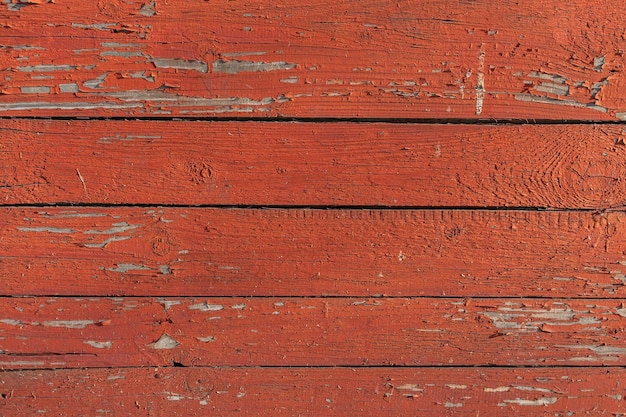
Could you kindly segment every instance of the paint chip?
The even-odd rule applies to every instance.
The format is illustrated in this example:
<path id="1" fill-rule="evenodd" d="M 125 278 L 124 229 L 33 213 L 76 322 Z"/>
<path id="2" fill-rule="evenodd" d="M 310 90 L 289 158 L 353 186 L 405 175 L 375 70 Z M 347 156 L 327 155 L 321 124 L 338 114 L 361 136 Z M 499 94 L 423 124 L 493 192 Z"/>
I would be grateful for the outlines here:
<path id="1" fill-rule="evenodd" d="M 152 269 L 143 265 L 139 265 L 122 263 L 120 264 L 115 264 L 118 266 L 115 268 L 108 268 L 107 270 L 114 272 L 125 273 L 131 271 L 144 270 L 148 270 Z"/>
<path id="2" fill-rule="evenodd" d="M 208 64 L 204 62 L 196 60 L 173 59 L 163 58 L 154 58 L 152 62 L 156 68 L 168 68 L 186 70 L 193 70 L 204 73 L 208 73 Z"/>
<path id="3" fill-rule="evenodd" d="M 209 311 L 219 311 L 224 309 L 223 305 L 209 304 L 206 302 L 203 303 L 201 303 L 190 306 L 188 308 L 192 310 Z"/>
<path id="4" fill-rule="evenodd" d="M 89 325 L 95 324 L 95 322 L 91 320 L 56 320 L 54 321 L 46 321 L 42 324 L 46 327 L 59 327 L 73 329 L 82 329 Z"/>
<path id="5" fill-rule="evenodd" d="M 92 341 L 88 340 L 83 342 L 95 348 L 102 349 L 111 349 L 113 344 L 111 341 L 106 341 L 102 342 L 96 341 Z"/>
<path id="6" fill-rule="evenodd" d="M 555 397 L 543 397 L 536 400 L 530 400 L 518 398 L 511 400 L 504 400 L 504 403 L 510 404 L 514 404 L 522 406 L 542 406 L 554 404 L 559 400 Z"/>
<path id="7" fill-rule="evenodd" d="M 225 61 L 220 59 L 214 62 L 212 68 L 214 73 L 236 74 L 242 72 L 266 72 L 280 70 L 290 70 L 296 68 L 296 64 L 281 61 L 273 62 L 263 62 L 249 61 L 235 60 Z"/>
<path id="8" fill-rule="evenodd" d="M 215 340 L 215 337 L 211 336 L 206 336 L 208 337 L 197 337 L 197 341 L 198 340 L 201 342 L 207 343 L 212 342 Z"/>
<path id="9" fill-rule="evenodd" d="M 163 334 L 157 341 L 149 345 L 153 349 L 159 350 L 166 349 L 173 349 L 177 347 L 180 343 L 168 335 L 167 334 Z"/>
<path id="10" fill-rule="evenodd" d="M 156 1 L 152 1 L 150 2 L 142 5 L 141 10 L 140 8 L 139 14 L 148 17 L 156 15 Z"/>

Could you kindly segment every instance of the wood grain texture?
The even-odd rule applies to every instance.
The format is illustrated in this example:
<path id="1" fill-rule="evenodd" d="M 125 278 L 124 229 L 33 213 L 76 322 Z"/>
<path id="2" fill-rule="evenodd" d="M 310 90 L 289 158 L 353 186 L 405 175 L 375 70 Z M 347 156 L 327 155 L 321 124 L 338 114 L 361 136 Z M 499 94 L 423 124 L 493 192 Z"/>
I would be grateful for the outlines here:
<path id="1" fill-rule="evenodd" d="M 0 208 L 0 268 L 3 272 L 2 295 L 117 295 L 150 296 L 351 295 L 456 296 L 625 297 L 626 233 L 623 213 L 499 211 L 391 210 L 357 210 L 154 208 L 81 207 Z"/>
<path id="2" fill-rule="evenodd" d="M 169 298 L 155 299 L 133 298 L 80 299 L 66 298 L 0 298 L 0 365 L 4 368 L 74 368 L 78 367 L 185 366 L 487 366 L 626 365 L 626 344 L 624 340 L 626 309 L 620 300 L 523 299 L 339 298 L 213 298 Z"/>
<path id="3" fill-rule="evenodd" d="M 178 116 L 213 116 L 236 115 L 310 117 L 473 118 L 519 118 L 609 120 L 626 119 L 626 104 L 622 96 L 626 17 L 603 2 L 591 12 L 585 0 L 562 2 L 538 0 L 520 2 L 378 1 L 326 1 L 280 4 L 266 0 L 233 1 L 150 1 L 138 0 L 97 2 L 63 1 L 5 1 L 0 12 L 1 115 Z"/>
<path id="4" fill-rule="evenodd" d="M 73 202 L 105 204 L 266 205 L 498 207 L 604 208 L 622 206 L 626 200 L 626 191 L 622 179 L 626 174 L 625 130 L 617 125 L 505 125 L 501 126 L 408 124 L 203 122 L 0 120 L 0 202 L 8 204 Z"/>
<path id="5" fill-rule="evenodd" d="M 163 416 L 176 415 L 203 416 L 208 414 L 255 416 L 369 416 L 373 415 L 468 416 L 484 415 L 508 417 L 515 414 L 526 416 L 621 416 L 624 409 L 623 388 L 620 383 L 626 376 L 623 368 L 481 369 L 424 369 L 271 368 L 170 368 L 116 369 L 0 372 L 1 406 L 5 417 L 20 417 L 26 415 L 67 415 Z M 76 399 L 93 398 L 90 402 Z"/>

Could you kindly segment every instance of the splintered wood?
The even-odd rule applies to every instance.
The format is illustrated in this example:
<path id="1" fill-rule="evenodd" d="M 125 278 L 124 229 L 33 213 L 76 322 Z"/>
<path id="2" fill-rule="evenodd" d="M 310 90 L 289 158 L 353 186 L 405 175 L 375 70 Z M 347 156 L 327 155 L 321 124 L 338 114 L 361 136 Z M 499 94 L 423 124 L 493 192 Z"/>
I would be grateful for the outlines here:
<path id="1" fill-rule="evenodd" d="M 625 85 L 626 16 L 617 3 L 590 6 L 587 1 L 333 1 L 307 2 L 164 0 L 85 1 L 5 0 L 0 10 L 0 416 L 414 416 L 626 416 L 626 302 L 626 170 Z"/>

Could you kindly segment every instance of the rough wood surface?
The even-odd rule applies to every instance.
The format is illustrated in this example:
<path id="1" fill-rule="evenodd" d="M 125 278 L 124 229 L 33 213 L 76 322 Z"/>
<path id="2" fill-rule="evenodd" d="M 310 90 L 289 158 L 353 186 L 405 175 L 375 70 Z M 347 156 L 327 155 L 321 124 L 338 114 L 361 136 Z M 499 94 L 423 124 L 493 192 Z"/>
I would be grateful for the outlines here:
<path id="1" fill-rule="evenodd" d="M 572 208 L 603 208 L 623 205 L 626 200 L 624 183 L 626 150 L 624 129 L 618 125 L 430 125 L 416 124 L 197 122 L 0 120 L 0 203 L 8 204 L 73 202 L 107 204 L 155 204 L 264 205 L 497 207 L 502 206 Z"/>
<path id="2" fill-rule="evenodd" d="M 301 295 L 508 296 L 571 297 L 625 297 L 626 232 L 623 213 L 501 211 L 385 210 L 232 209 L 85 207 L 0 208 L 0 268 L 3 272 L 2 295 L 189 295 L 198 296 Z"/>
<path id="3" fill-rule="evenodd" d="M 624 409 L 624 391 L 621 383 L 626 377 L 624 368 L 477 369 L 473 368 L 423 368 L 419 369 L 335 368 L 133 368 L 118 369 L 0 372 L 0 406 L 5 417 L 21 417 L 25 415 L 67 415 L 71 409 L 72 415 L 159 416 L 182 415 L 188 416 L 225 415 L 266 416 L 367 416 L 378 415 L 401 416 L 501 416 L 522 415 L 526 417 L 565 416 L 622 416 Z"/>
<path id="4" fill-rule="evenodd" d="M 296 2 L 203 0 L 3 0 L 0 13 L 0 415 L 138 416 L 206 415 L 311 416 L 527 416 L 626 415 L 622 382 L 626 375 L 626 330 L 625 128 L 614 121 L 626 121 L 626 16 L 617 2 L 485 1 L 338 1 Z"/>
<path id="5" fill-rule="evenodd" d="M 607 2 L 591 12 L 587 0 L 560 2 L 537 0 L 518 2 L 474 1 L 331 1 L 278 3 L 267 0 L 229 1 L 116 0 L 103 2 L 32 0 L 6 0 L 0 11 L 0 89 L 2 96 L 0 115 L 182 116 L 235 116 L 446 118 L 516 118 L 617 120 L 626 118 L 626 104 L 623 97 L 626 17 Z"/>
<path id="6" fill-rule="evenodd" d="M 38 298 L 0 298 L 0 366 L 4 368 L 45 368 L 167 366 L 490 366 L 626 365 L 626 344 L 624 340 L 626 309 L 620 300 L 587 299 L 583 300 L 560 299 L 544 300 L 529 299 L 335 298 L 214 298 L 108 298 L 104 299 Z"/>

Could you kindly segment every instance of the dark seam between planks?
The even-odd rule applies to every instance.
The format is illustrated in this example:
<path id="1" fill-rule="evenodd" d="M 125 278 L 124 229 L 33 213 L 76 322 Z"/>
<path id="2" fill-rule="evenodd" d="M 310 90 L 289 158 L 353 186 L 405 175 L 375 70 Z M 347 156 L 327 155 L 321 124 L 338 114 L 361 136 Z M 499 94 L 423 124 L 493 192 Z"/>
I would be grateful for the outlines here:
<path id="1" fill-rule="evenodd" d="M 199 204 L 195 205 L 175 204 L 135 203 L 113 203 L 57 202 L 41 202 L 43 203 L 0 204 L 0 208 L 46 208 L 65 207 L 88 208 L 164 208 L 187 209 L 264 210 L 315 210 L 319 211 L 342 210 L 365 210 L 388 211 L 524 211 L 541 212 L 545 211 L 554 212 L 587 212 L 626 211 L 626 206 L 587 208 L 559 208 L 528 206 L 401 206 L 379 205 L 259 205 L 233 204 Z"/>
<path id="2" fill-rule="evenodd" d="M 152 294 L 138 295 L 109 294 L 105 295 L 83 294 L 72 295 L 40 294 L 26 293 L 8 295 L 0 294 L 0 299 L 46 298 L 69 299 L 85 299 L 90 298 L 103 299 L 120 298 L 132 300 L 135 299 L 148 299 L 153 298 L 157 300 L 162 300 L 166 298 L 179 299 L 201 299 L 205 298 L 222 299 L 291 299 L 374 299 L 426 300 L 429 299 L 437 300 L 441 299 L 460 300 L 543 300 L 547 301 L 552 300 L 590 300 L 613 301 L 624 301 L 623 297 L 574 296 L 558 296 L 552 297 L 533 295 L 535 296 L 500 296 L 478 295 L 461 296 L 457 295 L 438 295 L 426 296 L 370 294 L 360 295 L 295 295 L 284 294 L 270 295 L 213 295 L 209 294 L 191 295 L 170 294 L 166 295 L 156 295 Z"/>
<path id="3" fill-rule="evenodd" d="M 626 369 L 626 365 L 622 366 L 609 365 L 603 366 L 597 366 L 574 365 L 570 366 L 554 365 L 440 365 L 436 366 L 430 365 L 412 365 L 408 366 L 396 365 L 316 365 L 310 366 L 296 365 L 292 366 L 274 365 L 265 366 L 261 365 L 253 365 L 231 366 L 220 365 L 212 366 L 197 366 L 153 365 L 151 366 L 113 366 L 109 367 L 105 366 L 65 368 L 16 368 L 6 369 L 0 368 L 0 373 L 17 373 L 27 371 L 90 371 L 112 369 L 110 370 L 131 369 L 170 369 L 177 368 L 200 369 L 214 370 L 257 369 L 261 370 L 266 369 L 304 370 L 309 369 L 352 369 L 356 370 L 369 369 L 379 369 L 384 370 L 388 369 L 409 370 L 413 369 L 417 370 L 426 369 L 504 369 L 502 370 L 529 369 L 541 370 L 548 369 L 560 369 L 564 370 L 571 369 L 619 370 Z"/>
<path id="4" fill-rule="evenodd" d="M 79 116 L 33 116 L 29 117 L 19 116 L 0 116 L 0 120 L 40 120 L 63 121 L 142 121 L 185 122 L 199 121 L 210 122 L 254 122 L 277 123 L 324 123 L 328 124 L 339 123 L 349 123 L 360 124 L 377 123 L 400 124 L 414 124 L 418 125 L 429 124 L 474 125 L 605 125 L 626 125 L 626 121 L 615 120 L 577 119 L 511 119 L 493 119 L 439 118 L 371 118 L 343 117 L 331 118 L 299 117 L 179 117 L 168 117 L 146 116 L 139 117 L 121 116 L 101 117 Z"/>

